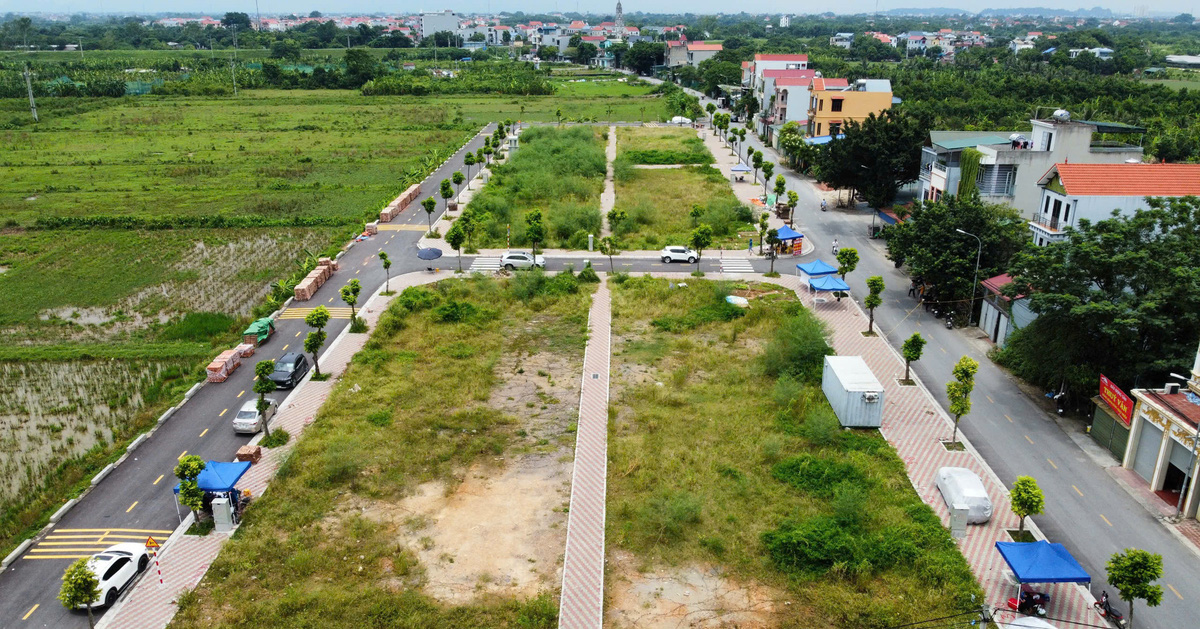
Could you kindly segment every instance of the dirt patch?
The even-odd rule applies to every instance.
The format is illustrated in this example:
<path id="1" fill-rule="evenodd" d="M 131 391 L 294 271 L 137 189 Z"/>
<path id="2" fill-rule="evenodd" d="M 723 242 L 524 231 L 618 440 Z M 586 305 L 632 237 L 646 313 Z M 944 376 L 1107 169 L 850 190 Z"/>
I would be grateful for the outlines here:
<path id="1" fill-rule="evenodd" d="M 616 550 L 609 553 L 606 587 L 607 592 L 605 626 L 614 629 L 628 627 L 659 629 L 687 627 L 729 627 L 748 628 L 777 626 L 776 608 L 792 604 L 781 591 L 759 584 L 743 582 L 728 576 L 718 566 L 696 565 L 639 571 L 636 557 L 628 552 Z"/>

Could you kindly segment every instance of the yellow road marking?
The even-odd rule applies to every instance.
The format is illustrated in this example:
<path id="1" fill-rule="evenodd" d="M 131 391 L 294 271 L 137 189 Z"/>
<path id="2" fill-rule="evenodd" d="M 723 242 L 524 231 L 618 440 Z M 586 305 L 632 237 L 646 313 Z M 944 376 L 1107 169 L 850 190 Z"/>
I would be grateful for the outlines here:
<path id="1" fill-rule="evenodd" d="M 939 349 L 944 353 L 948 353 L 944 348 L 939 346 Z"/>
<path id="2" fill-rule="evenodd" d="M 28 554 L 22 558 L 24 559 L 75 559 L 88 558 L 92 556 L 92 553 L 87 554 L 73 555 L 34 555 Z"/>
<path id="3" fill-rule="evenodd" d="M 288 345 L 284 345 L 281 351 L 286 351 L 290 344 Z"/>
<path id="4" fill-rule="evenodd" d="M 360 273 L 361 272 L 361 268 L 360 270 L 356 270 L 356 275 Z"/>
<path id="5" fill-rule="evenodd" d="M 107 542 L 80 540 L 75 541 L 41 542 L 37 546 L 71 546 L 76 548 L 68 549 L 64 549 L 60 548 L 40 551 L 41 552 L 61 552 L 65 550 L 77 550 L 82 551 L 87 549 L 82 547 L 97 547 L 106 548 L 112 544 Z M 143 535 L 129 535 L 125 536 L 107 535 L 104 538 L 118 538 L 116 537 L 139 539 L 144 539 Z M 29 552 L 38 552 L 37 547 Z M 95 538 L 94 534 L 93 536 L 84 536 L 82 537 Z"/>
<path id="6" fill-rule="evenodd" d="M 187 453 L 187 450 L 186 450 L 182 452 L 177 459 L 177 460 L 181 460 Z"/>
<path id="7" fill-rule="evenodd" d="M 126 514 L 130 512 L 137 506 L 138 502 L 139 501 L 134 501 L 126 511 Z"/>
<path id="8" fill-rule="evenodd" d="M 1071 485 L 1073 489 L 1077 492 L 1077 493 L 1081 498 L 1083 495 L 1083 494 L 1076 485 Z"/>
<path id="9" fill-rule="evenodd" d="M 1035 443 L 1033 441 L 1028 435 L 1024 435 L 1024 437 L 1031 445 Z"/>
<path id="10" fill-rule="evenodd" d="M 1013 423 L 1013 421 L 1011 417 L 1006 414 L 1003 416 L 1011 423 Z"/>
<path id="11" fill-rule="evenodd" d="M 328 303 L 332 303 L 334 300 L 334 299 L 332 296 L 328 301 Z"/>
<path id="12" fill-rule="evenodd" d="M 298 331 L 295 336 L 294 338 L 299 337 L 301 333 L 302 332 Z"/>
<path id="13" fill-rule="evenodd" d="M 990 396 L 986 395 L 985 396 L 989 402 L 994 404 L 994 401 Z"/>
<path id="14" fill-rule="evenodd" d="M 369 257 L 368 259 L 364 260 L 364 262 L 362 265 L 362 266 L 366 266 L 370 261 Z"/>
<path id="15" fill-rule="evenodd" d="M 82 528 L 80 529 L 55 529 L 54 533 L 95 533 L 118 532 L 123 532 L 169 534 L 173 533 L 173 530 L 143 529 L 113 528 L 103 529 L 94 529 Z"/>
<path id="16" fill-rule="evenodd" d="M 226 408 L 219 414 L 219 417 L 223 417 L 227 412 L 230 409 Z"/>
<path id="17" fill-rule="evenodd" d="M 157 485 L 162 479 L 165 475 L 165 474 L 161 475 L 151 484 L 153 485 Z"/>
<path id="18" fill-rule="evenodd" d="M 23 621 L 28 619 L 41 604 L 34 604 L 29 610 L 22 618 Z"/>
<path id="19" fill-rule="evenodd" d="M 46 539 L 51 540 L 76 540 L 78 541 L 59 542 L 58 545 L 88 545 L 87 540 L 98 538 L 96 534 L 82 535 L 48 535 Z M 103 537 L 107 539 L 114 538 L 145 539 L 146 535 L 142 534 L 118 534 L 106 533 Z M 50 544 L 52 542 L 42 542 L 38 545 Z"/>
<path id="20" fill-rule="evenodd" d="M 1169 589 L 1181 600 L 1184 600 L 1184 598 L 1171 584 L 1167 584 Z M 36 604 L 35 607 L 36 609 Z"/>
<path id="21" fill-rule="evenodd" d="M 1047 458 L 1047 460 L 1054 469 L 1057 470 L 1058 468 L 1056 464 L 1051 460 Z"/>
<path id="22" fill-rule="evenodd" d="M 1099 514 L 1101 518 L 1105 521 L 1105 523 L 1109 525 L 1110 527 L 1113 526 L 1111 522 L 1102 514 Z"/>
<path id="23" fill-rule="evenodd" d="M 199 437 L 204 437 L 205 435 L 209 430 L 207 427 L 205 430 L 200 433 Z"/>
<path id="24" fill-rule="evenodd" d="M 428 230 L 426 227 L 422 227 L 418 225 L 406 224 L 385 224 L 377 226 L 379 231 L 420 231 L 424 232 Z"/>

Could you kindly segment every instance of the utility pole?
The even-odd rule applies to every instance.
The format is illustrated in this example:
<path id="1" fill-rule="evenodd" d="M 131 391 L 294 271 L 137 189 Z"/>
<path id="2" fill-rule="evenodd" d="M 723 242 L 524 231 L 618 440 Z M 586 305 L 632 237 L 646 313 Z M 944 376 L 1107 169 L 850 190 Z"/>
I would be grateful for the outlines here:
<path id="1" fill-rule="evenodd" d="M 238 46 L 237 48 L 237 27 L 235 24 L 232 28 L 233 34 L 233 59 L 236 60 Z"/>
<path id="2" fill-rule="evenodd" d="M 235 99 L 237 96 L 237 89 L 235 69 L 235 62 L 231 59 L 230 65 L 233 88 Z"/>
<path id="3" fill-rule="evenodd" d="M 35 122 L 39 122 L 34 96 L 31 83 L 31 74 L 29 65 L 27 62 L 25 67 L 24 76 L 27 87 L 27 91 L 31 109 L 32 116 Z"/>
<path id="4" fill-rule="evenodd" d="M 261 34 L 262 28 L 261 13 L 259 8 L 259 4 L 258 0 L 255 0 L 256 11 L 258 27 L 258 30 Z"/>
<path id="5" fill-rule="evenodd" d="M 80 38 L 79 41 L 79 45 L 78 47 L 81 54 L 81 58 L 85 58 L 84 51 L 82 42 L 82 38 Z"/>

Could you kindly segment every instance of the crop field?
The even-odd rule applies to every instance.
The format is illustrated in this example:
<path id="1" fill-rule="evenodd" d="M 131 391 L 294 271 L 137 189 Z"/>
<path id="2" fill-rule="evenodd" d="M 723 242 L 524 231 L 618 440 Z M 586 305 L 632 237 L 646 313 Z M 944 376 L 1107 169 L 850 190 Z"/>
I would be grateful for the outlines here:
<path id="1" fill-rule="evenodd" d="M 678 168 L 644 169 L 632 167 L 618 158 L 615 173 L 616 210 L 625 213 L 626 218 L 611 225 L 624 250 L 653 250 L 669 244 L 686 244 L 695 225 L 703 223 L 713 226 L 714 240 L 712 248 L 744 248 L 745 242 L 740 233 L 754 231 L 750 222 L 755 218 L 750 208 L 740 203 L 733 193 L 728 182 L 718 170 L 706 165 Z"/>
<path id="2" fill-rule="evenodd" d="M 695 131 L 689 128 L 655 127 L 619 127 L 617 133 L 618 159 L 623 159 L 635 164 L 653 164 L 657 165 L 680 164 L 710 164 L 715 160 Z"/>
<path id="3" fill-rule="evenodd" d="M 593 286 L 566 274 L 550 278 L 533 271 L 499 281 L 478 276 L 405 290 L 388 306 L 365 349 L 358 354 L 264 496 L 251 506 L 237 535 L 225 547 L 195 592 L 184 596 L 172 627 L 246 626 L 265 627 L 555 627 L 578 394 L 590 294 Z"/>
<path id="4" fill-rule="evenodd" d="M 901 460 L 876 431 L 842 431 L 818 386 L 823 357 L 830 352 L 822 324 L 795 300 L 795 295 L 774 285 L 689 281 L 687 288 L 672 288 L 665 279 L 615 277 L 613 283 L 613 385 L 610 412 L 606 612 L 614 627 L 664 627 L 703 621 L 710 625 L 880 628 L 968 610 L 981 592 L 954 541 L 908 483 Z M 732 293 L 751 300 L 746 310 L 726 304 L 724 297 Z"/>

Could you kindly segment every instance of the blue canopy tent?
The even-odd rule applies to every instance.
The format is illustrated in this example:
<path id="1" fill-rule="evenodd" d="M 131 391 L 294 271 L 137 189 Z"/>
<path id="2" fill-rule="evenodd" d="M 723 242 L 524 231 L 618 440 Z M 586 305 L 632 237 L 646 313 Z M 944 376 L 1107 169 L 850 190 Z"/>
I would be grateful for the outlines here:
<path id="1" fill-rule="evenodd" d="M 1091 583 L 1091 577 L 1073 557 L 1062 544 L 1043 541 L 1030 543 L 1008 542 L 995 542 L 996 547 L 1020 583 Z"/>
<path id="2" fill-rule="evenodd" d="M 207 461 L 205 467 L 197 477 L 198 488 L 207 493 L 227 493 L 233 490 L 237 483 L 251 466 L 251 462 L 247 461 L 241 462 L 229 462 Z M 177 497 L 180 491 L 180 486 L 177 482 L 173 490 L 176 495 L 177 515 L 178 513 L 178 501 Z"/>
<path id="3" fill-rule="evenodd" d="M 742 173 L 751 172 L 752 170 L 751 168 L 741 163 L 739 163 L 731 168 L 731 172 L 738 173 Z"/>
<path id="4" fill-rule="evenodd" d="M 790 227 L 785 225 L 777 229 L 777 238 L 782 241 L 789 241 L 797 239 L 802 239 L 803 235 L 797 232 Z"/>
<path id="5" fill-rule="evenodd" d="M 803 240 L 804 236 L 785 224 L 776 230 L 776 236 L 781 243 L 775 246 L 778 254 L 788 254 L 794 256 L 800 255 L 803 247 Z"/>
<path id="6" fill-rule="evenodd" d="M 795 265 L 798 270 L 811 278 L 830 275 L 838 273 L 836 268 L 818 259 L 808 263 Z"/>
<path id="7" fill-rule="evenodd" d="M 837 291 L 844 292 L 849 292 L 850 288 L 844 281 L 831 275 L 827 275 L 813 279 L 810 277 L 809 284 L 810 290 L 822 292 L 833 292 Z"/>

